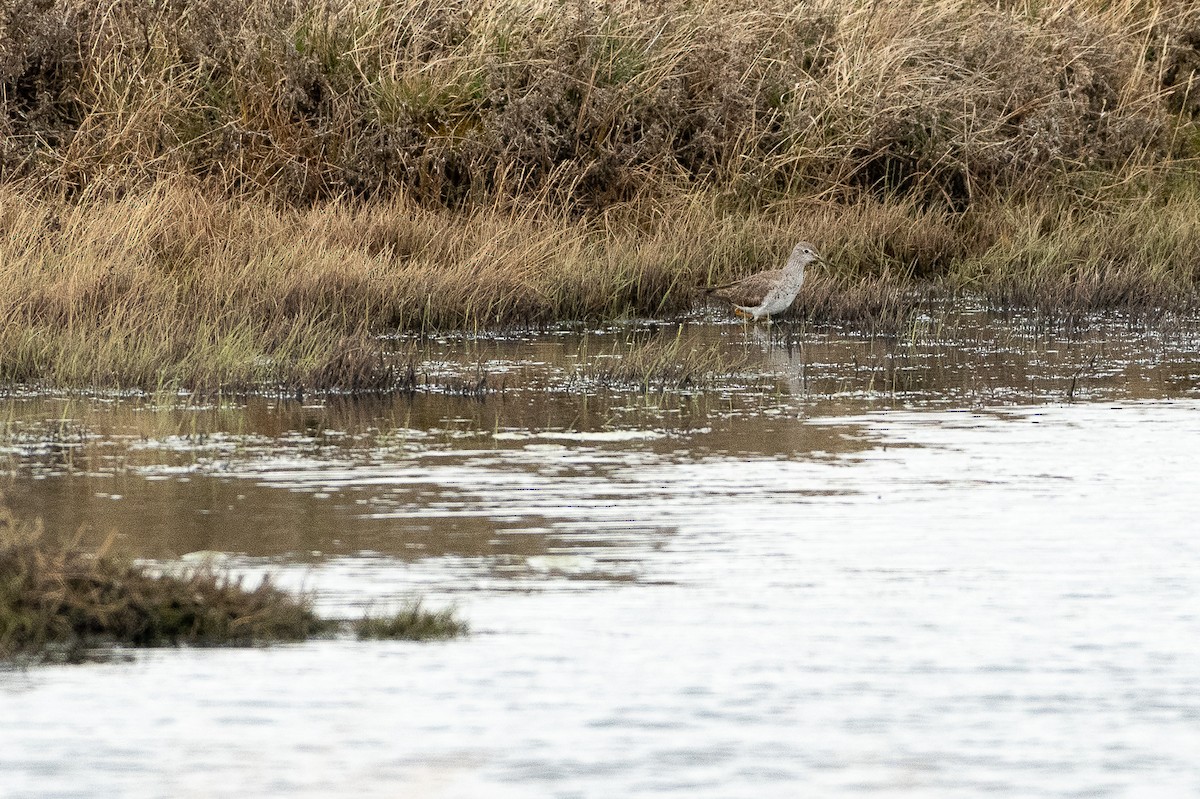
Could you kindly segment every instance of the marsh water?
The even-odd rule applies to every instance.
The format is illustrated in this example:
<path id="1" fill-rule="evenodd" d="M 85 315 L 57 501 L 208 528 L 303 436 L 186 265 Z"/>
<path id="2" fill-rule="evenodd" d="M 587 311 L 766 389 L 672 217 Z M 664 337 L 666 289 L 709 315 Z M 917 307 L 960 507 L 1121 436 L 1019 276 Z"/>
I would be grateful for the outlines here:
<path id="1" fill-rule="evenodd" d="M 0 403 L 2 492 L 16 513 L 43 518 L 49 534 L 105 539 L 163 568 L 204 560 L 311 592 L 322 614 L 347 618 L 420 596 L 429 607 L 455 605 L 473 633 L 446 643 L 362 642 L 343 638 L 264 648 L 151 650 L 96 664 L 0 670 L 0 797 L 383 796 L 392 797 L 1199 796 L 1200 786 L 1200 339 L 1193 325 L 1144 327 L 1099 319 L 1080 332 L 966 312 L 895 337 L 693 321 L 509 336 L 394 341 L 395 358 L 418 363 L 420 391 L 371 398 L 270 396 L 217 399 L 11 394 Z M 699 353 L 721 375 L 614 377 L 614 363 L 660 348 L 662 373 Z"/>

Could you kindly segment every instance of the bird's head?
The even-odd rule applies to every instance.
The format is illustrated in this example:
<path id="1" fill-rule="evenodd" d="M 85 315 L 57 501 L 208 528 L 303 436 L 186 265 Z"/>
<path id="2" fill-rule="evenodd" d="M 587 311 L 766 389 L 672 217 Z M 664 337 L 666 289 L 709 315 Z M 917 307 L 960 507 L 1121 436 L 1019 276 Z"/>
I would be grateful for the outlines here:
<path id="1" fill-rule="evenodd" d="M 823 257 L 818 254 L 814 246 L 810 243 L 802 241 L 795 245 L 788 260 L 788 267 L 793 268 L 801 268 L 815 262 L 820 263 L 825 263 Z"/>

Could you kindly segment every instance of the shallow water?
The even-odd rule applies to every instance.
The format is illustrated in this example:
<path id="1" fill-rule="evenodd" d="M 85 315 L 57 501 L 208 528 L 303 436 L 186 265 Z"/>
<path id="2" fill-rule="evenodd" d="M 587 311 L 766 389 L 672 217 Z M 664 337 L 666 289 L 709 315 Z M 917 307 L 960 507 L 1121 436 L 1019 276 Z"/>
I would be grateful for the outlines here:
<path id="1" fill-rule="evenodd" d="M 0 672 L 0 795 L 165 797 L 226 795 L 479 797 L 740 796 L 1180 796 L 1200 794 L 1200 549 L 1196 455 L 1200 448 L 1200 348 L 1195 334 L 1099 325 L 1075 340 L 976 314 L 945 327 L 931 323 L 900 342 L 813 331 L 710 325 L 419 343 L 431 390 L 404 397 L 309 402 L 264 397 L 193 408 L 144 398 L 13 396 L 0 405 L 2 490 L 15 511 L 42 517 L 53 535 L 90 524 L 87 541 L 119 529 L 121 546 L 163 565 L 210 551 L 235 571 L 273 571 L 286 584 L 315 590 L 320 611 L 346 617 L 418 594 L 435 606 L 454 601 L 474 631 L 468 639 L 432 644 L 326 641 L 251 650 L 139 651 L 131 661 Z M 682 338 L 740 363 L 739 374 L 678 392 L 605 385 L 604 366 L 632 337 L 647 346 Z M 440 393 L 482 373 L 493 392 L 477 399 Z"/>

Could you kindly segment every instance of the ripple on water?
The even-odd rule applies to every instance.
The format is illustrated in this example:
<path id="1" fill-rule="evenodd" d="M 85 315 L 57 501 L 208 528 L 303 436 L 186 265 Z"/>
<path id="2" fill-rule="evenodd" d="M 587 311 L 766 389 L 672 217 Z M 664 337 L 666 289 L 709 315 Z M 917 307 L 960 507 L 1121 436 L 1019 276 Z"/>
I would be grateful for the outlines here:
<path id="1" fill-rule="evenodd" d="M 273 571 L 284 585 L 312 590 L 323 613 L 348 616 L 419 595 L 432 605 L 456 603 L 475 631 L 468 639 L 438 644 L 321 641 L 264 649 L 140 652 L 134 661 L 0 674 L 0 771 L 7 796 L 339 795 L 351 784 L 356 796 L 850 796 L 1185 796 L 1200 793 L 1200 667 L 1195 657 L 1200 541 L 1194 534 L 1200 410 L 1185 353 L 1107 340 L 1124 364 L 1096 374 L 1093 397 L 1119 378 L 1139 385 L 1088 403 L 1065 404 L 1061 365 L 1090 357 L 1087 345 L 1011 343 L 999 368 L 971 367 L 984 345 L 936 358 L 884 351 L 874 367 L 908 356 L 910 389 L 927 392 L 923 405 L 869 388 L 869 340 L 839 344 L 807 343 L 807 362 L 767 349 L 787 384 L 751 403 L 738 395 L 571 397 L 538 390 L 477 401 L 428 396 L 307 408 L 257 399 L 239 409 L 133 410 L 126 401 L 74 407 L 78 447 L 11 450 L 6 496 L 17 509 L 43 515 L 51 532 L 119 527 L 129 547 L 165 566 L 211 557 L 244 574 Z M 21 425 L 66 416 L 53 401 L 22 399 Z M 981 403 L 980 397 L 1018 395 L 1025 404 Z M 1136 398 L 1155 374 L 1158 399 Z M 579 349 L 567 335 L 552 346 Z"/>

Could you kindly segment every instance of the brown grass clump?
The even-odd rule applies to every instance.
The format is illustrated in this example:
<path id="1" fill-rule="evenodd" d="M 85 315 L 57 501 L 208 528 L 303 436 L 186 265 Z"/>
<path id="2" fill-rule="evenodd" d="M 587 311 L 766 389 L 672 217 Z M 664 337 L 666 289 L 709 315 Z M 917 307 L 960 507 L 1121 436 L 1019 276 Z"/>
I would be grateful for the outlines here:
<path id="1" fill-rule="evenodd" d="M 0 659 L 20 656 L 77 658 L 86 648 L 106 642 L 135 646 L 243 644 L 303 639 L 330 629 L 330 623 L 315 617 L 307 602 L 277 589 L 266 578 L 254 588 L 245 588 L 238 581 L 201 569 L 185 575 L 156 575 L 130 561 L 107 553 L 90 554 L 69 546 L 52 546 L 45 541 L 39 524 L 22 522 L 0 505 Z"/>

